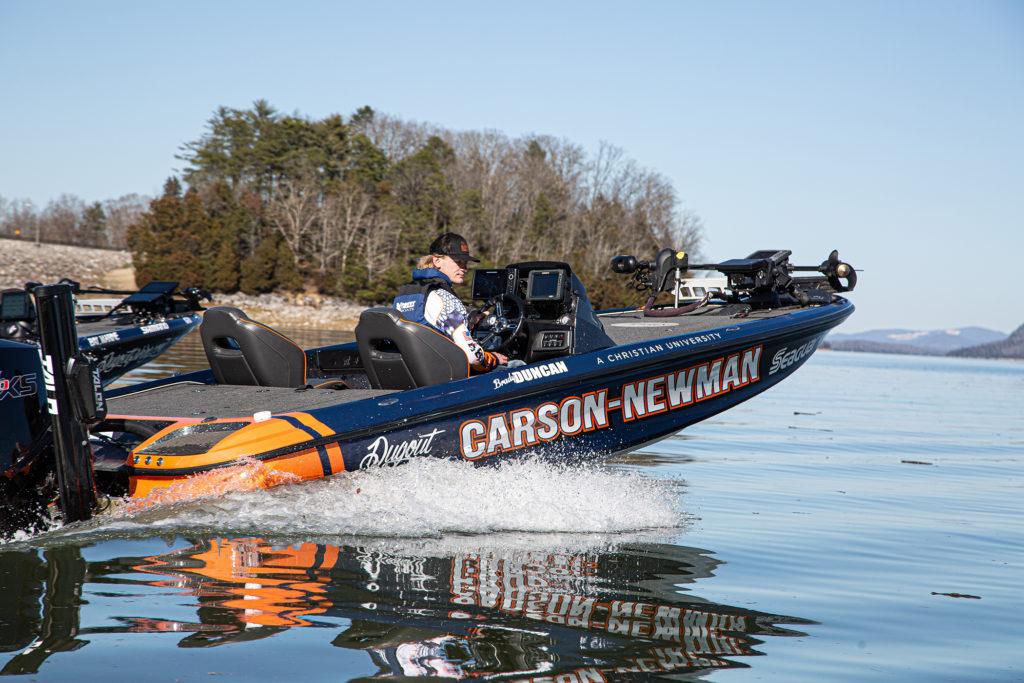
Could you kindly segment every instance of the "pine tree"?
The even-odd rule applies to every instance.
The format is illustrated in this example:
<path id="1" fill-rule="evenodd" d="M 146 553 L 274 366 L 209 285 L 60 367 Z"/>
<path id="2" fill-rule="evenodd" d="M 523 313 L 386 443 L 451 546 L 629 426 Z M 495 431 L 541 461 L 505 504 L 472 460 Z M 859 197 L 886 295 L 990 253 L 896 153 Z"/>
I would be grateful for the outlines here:
<path id="1" fill-rule="evenodd" d="M 165 185 L 165 195 L 150 202 L 150 210 L 141 216 L 139 220 L 128 228 L 126 236 L 136 273 L 136 281 L 141 284 L 158 280 L 179 282 L 183 286 L 193 286 L 203 284 L 202 271 L 199 255 L 199 245 L 203 235 L 208 229 L 208 216 L 202 208 L 198 195 L 192 191 L 181 197 L 180 184 L 173 177 Z"/>
<path id="2" fill-rule="evenodd" d="M 82 236 L 84 237 L 85 243 L 91 246 L 106 246 L 108 242 L 107 228 L 106 223 L 106 216 L 101 202 L 95 202 L 87 207 L 83 214 L 82 221 Z"/>
<path id="3" fill-rule="evenodd" d="M 240 275 L 239 245 L 247 229 L 254 221 L 247 210 L 239 203 L 227 183 L 219 181 L 208 188 L 205 205 L 210 216 L 209 230 L 201 246 L 204 286 L 215 291 L 234 291 L 238 286 Z"/>
<path id="4" fill-rule="evenodd" d="M 276 285 L 274 278 L 274 273 L 277 261 L 278 247 L 276 239 L 271 237 L 263 240 L 259 243 L 252 255 L 243 261 L 241 267 L 240 289 L 247 294 L 258 294 L 272 291 Z"/>
<path id="5" fill-rule="evenodd" d="M 238 256 L 228 241 L 221 243 L 219 252 L 214 260 L 205 283 L 208 288 L 215 291 L 228 292 L 235 291 L 239 284 L 240 277 Z"/>
<path id="6" fill-rule="evenodd" d="M 275 287 L 280 287 L 290 291 L 299 291 L 302 287 L 302 280 L 296 267 L 294 254 L 291 249 L 285 241 L 281 240 L 278 246 L 273 276 Z"/>

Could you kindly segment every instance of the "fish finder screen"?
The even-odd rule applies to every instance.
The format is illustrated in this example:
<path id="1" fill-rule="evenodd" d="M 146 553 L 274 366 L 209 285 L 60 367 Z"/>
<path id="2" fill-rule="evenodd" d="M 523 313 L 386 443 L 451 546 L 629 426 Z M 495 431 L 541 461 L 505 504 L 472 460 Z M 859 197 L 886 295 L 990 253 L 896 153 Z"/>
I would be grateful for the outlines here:
<path id="1" fill-rule="evenodd" d="M 29 316 L 29 304 L 27 292 L 7 292 L 2 294 L 2 299 L 0 299 L 0 320 L 20 320 Z"/>
<path id="2" fill-rule="evenodd" d="M 531 302 L 560 301 L 563 297 L 564 270 L 534 270 L 529 273 L 527 292 L 527 300 Z"/>
<path id="3" fill-rule="evenodd" d="M 173 292 L 178 285 L 178 282 L 166 281 L 153 281 L 141 288 L 138 292 L 127 297 L 123 302 L 127 304 L 145 304 L 159 301 L 167 295 Z"/>
<path id="4" fill-rule="evenodd" d="M 472 295 L 472 300 L 487 300 L 497 296 L 506 292 L 506 285 L 508 274 L 506 269 L 475 269 L 473 282 Z"/>

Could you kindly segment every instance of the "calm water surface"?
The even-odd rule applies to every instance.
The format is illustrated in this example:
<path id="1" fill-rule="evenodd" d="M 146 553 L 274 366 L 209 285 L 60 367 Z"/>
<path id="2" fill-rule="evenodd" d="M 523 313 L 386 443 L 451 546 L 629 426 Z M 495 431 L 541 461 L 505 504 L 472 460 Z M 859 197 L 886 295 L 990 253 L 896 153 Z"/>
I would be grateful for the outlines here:
<path id="1" fill-rule="evenodd" d="M 1024 536 L 1020 522 L 1024 481 L 1024 363 L 818 352 L 795 376 L 758 398 L 642 451 L 575 470 L 528 463 L 492 469 L 434 461 L 103 519 L 0 546 L 0 671 L 33 680 L 210 680 L 211 675 L 247 680 L 374 680 L 405 676 L 561 682 L 614 680 L 955 681 L 1024 681 Z M 166 374 L 204 362 L 201 349 L 191 337 L 132 379 Z M 295 333 L 302 345 L 331 343 L 339 333 Z"/>

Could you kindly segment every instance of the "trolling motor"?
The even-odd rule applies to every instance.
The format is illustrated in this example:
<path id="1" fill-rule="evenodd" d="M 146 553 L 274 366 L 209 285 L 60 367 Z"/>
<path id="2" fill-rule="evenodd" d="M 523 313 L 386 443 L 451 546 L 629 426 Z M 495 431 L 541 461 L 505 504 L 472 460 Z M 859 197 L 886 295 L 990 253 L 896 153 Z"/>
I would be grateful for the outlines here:
<path id="1" fill-rule="evenodd" d="M 834 292 L 851 291 L 856 285 L 856 271 L 848 264 L 839 260 L 838 251 L 834 249 L 827 259 L 818 266 L 795 266 L 789 263 L 790 250 L 764 250 L 755 252 L 744 259 L 734 259 L 715 264 L 690 264 L 686 253 L 663 248 L 652 261 L 639 261 L 632 255 L 615 256 L 610 263 L 614 273 L 633 275 L 626 284 L 640 292 L 651 291 L 643 312 L 649 316 L 669 316 L 689 312 L 705 305 L 713 294 L 731 303 L 744 303 L 755 309 L 776 308 L 787 303 L 797 303 L 802 306 L 829 303 Z M 653 309 L 654 300 L 660 292 L 674 292 L 675 308 Z M 725 278 L 684 279 L 687 270 L 711 270 L 723 273 Z M 792 277 L 797 272 L 817 271 L 822 277 Z M 680 307 L 680 301 L 687 298 L 697 301 Z"/>
<path id="2" fill-rule="evenodd" d="M 707 304 L 711 295 L 710 290 L 705 290 L 697 301 L 680 306 L 680 300 L 683 293 L 681 286 L 683 276 L 690 267 L 688 255 L 684 252 L 666 248 L 661 250 L 652 261 L 637 261 L 636 257 L 629 255 L 622 255 L 613 258 L 611 263 L 613 272 L 624 274 L 632 273 L 632 278 L 625 284 L 641 292 L 651 290 L 643 309 L 646 317 L 668 317 L 690 312 Z M 654 305 L 657 295 L 664 291 L 672 291 L 675 296 L 675 307 L 668 309 L 655 309 Z"/>
<path id="3" fill-rule="evenodd" d="M 666 287 L 669 275 L 673 273 L 682 274 L 689 268 L 689 256 L 684 252 L 666 248 L 661 250 L 652 261 L 638 261 L 636 257 L 631 255 L 622 255 L 614 257 L 611 262 L 612 271 L 621 274 L 633 274 L 626 286 L 633 286 L 638 292 L 653 288 L 656 292 L 667 291 Z"/>
<path id="4" fill-rule="evenodd" d="M 831 287 L 837 292 L 851 291 L 855 288 L 857 280 L 856 270 L 853 267 L 846 263 L 839 261 L 838 250 L 833 250 L 827 259 L 818 267 L 818 271 L 825 275 Z M 841 280 L 846 280 L 845 284 Z"/>
<path id="5" fill-rule="evenodd" d="M 818 266 L 795 266 L 789 263 L 790 250 L 769 251 L 757 251 L 745 259 L 734 259 L 718 264 L 716 269 L 727 275 L 729 289 L 733 292 L 731 301 L 738 302 L 741 297 L 754 308 L 775 308 L 785 304 L 787 295 L 802 306 L 830 303 L 832 293 L 850 291 L 856 286 L 856 274 L 852 266 L 839 260 L 838 251 L 834 249 L 827 259 Z M 798 271 L 818 271 L 826 277 L 793 277 L 792 273 Z"/>
<path id="6" fill-rule="evenodd" d="M 85 291 L 94 292 L 129 294 L 120 303 L 103 316 L 110 317 L 125 310 L 140 318 L 159 320 L 165 315 L 182 312 L 203 310 L 201 304 L 202 298 L 212 302 L 212 297 L 208 291 L 194 287 L 189 287 L 180 291 L 176 291 L 179 283 L 175 281 L 153 281 L 134 292 L 127 292 L 94 288 Z M 184 301 L 174 299 L 175 294 L 181 296 Z"/>

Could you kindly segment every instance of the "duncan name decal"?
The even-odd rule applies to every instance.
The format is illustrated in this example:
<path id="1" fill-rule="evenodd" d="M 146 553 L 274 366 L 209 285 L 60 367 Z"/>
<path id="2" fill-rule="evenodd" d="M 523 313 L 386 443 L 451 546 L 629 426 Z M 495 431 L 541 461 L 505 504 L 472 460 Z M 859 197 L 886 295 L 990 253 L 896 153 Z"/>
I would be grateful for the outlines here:
<path id="1" fill-rule="evenodd" d="M 543 378 L 568 372 L 565 361 L 557 361 L 555 362 L 533 367 L 510 371 L 506 377 L 497 377 L 493 379 L 494 388 L 497 389 L 510 383 L 515 383 L 517 384 Z"/>
<path id="2" fill-rule="evenodd" d="M 622 385 L 617 397 L 608 398 L 609 389 L 602 389 L 577 396 L 569 396 L 558 402 L 547 402 L 535 407 L 522 408 L 490 416 L 486 420 L 472 419 L 461 424 L 459 433 L 461 453 L 465 459 L 474 460 L 556 439 L 610 426 L 610 415 L 617 412 L 625 423 L 683 407 L 724 394 L 759 380 L 760 345 L 732 355 L 694 366 Z"/>

